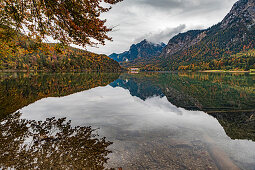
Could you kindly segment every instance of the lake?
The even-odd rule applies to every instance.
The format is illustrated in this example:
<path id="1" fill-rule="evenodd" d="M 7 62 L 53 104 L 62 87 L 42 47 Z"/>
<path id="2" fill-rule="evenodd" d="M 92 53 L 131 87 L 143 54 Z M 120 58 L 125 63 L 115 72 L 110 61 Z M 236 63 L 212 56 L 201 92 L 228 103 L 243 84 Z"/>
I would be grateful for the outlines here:
<path id="1" fill-rule="evenodd" d="M 0 153 L 0 167 L 6 168 L 11 167 L 17 168 L 36 167 L 46 168 L 45 162 L 49 167 L 54 166 L 65 169 L 82 168 L 77 165 L 93 169 L 113 168 L 136 169 L 255 169 L 255 75 L 251 74 L 223 73 L 199 73 L 173 72 L 159 73 L 155 72 L 134 74 L 122 73 L 60 73 L 56 74 L 46 73 L 0 73 L 0 112 L 1 128 L 0 145 L 2 149 Z M 64 117 L 72 122 L 64 124 L 65 120 L 61 121 Z M 96 138 L 101 139 L 95 142 Z M 88 127 L 84 129 L 80 127 Z"/>

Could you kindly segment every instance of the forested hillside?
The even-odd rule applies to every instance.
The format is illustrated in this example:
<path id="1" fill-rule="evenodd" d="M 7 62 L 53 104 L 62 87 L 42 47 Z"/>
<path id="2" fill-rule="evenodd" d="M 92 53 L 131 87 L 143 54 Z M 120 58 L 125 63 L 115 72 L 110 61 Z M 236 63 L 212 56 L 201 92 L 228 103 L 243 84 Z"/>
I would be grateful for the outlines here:
<path id="1" fill-rule="evenodd" d="M 0 26 L 0 70 L 33 70 L 56 71 L 72 71 L 76 70 L 85 71 L 98 71 L 115 72 L 120 71 L 120 67 L 118 63 L 105 55 L 100 55 L 92 53 L 87 51 L 65 46 L 61 44 L 51 44 L 43 43 L 38 39 L 34 39 L 32 40 L 25 36 L 21 34 L 17 34 L 17 32 L 5 26 Z"/>
<path id="2" fill-rule="evenodd" d="M 255 45 L 255 29 L 253 25 L 250 29 L 244 26 L 246 25 L 238 24 L 233 26 L 229 28 L 223 29 L 221 27 L 221 23 L 215 26 L 202 33 L 206 35 L 203 40 L 192 46 L 188 48 L 178 52 L 172 55 L 164 54 L 164 58 L 165 58 L 168 64 L 163 66 L 174 70 L 179 69 L 187 69 L 191 70 L 206 69 L 241 69 L 248 70 L 255 67 L 255 63 L 254 62 L 255 56 L 253 52 Z M 243 64 L 236 64 L 236 62 L 240 62 Z"/>

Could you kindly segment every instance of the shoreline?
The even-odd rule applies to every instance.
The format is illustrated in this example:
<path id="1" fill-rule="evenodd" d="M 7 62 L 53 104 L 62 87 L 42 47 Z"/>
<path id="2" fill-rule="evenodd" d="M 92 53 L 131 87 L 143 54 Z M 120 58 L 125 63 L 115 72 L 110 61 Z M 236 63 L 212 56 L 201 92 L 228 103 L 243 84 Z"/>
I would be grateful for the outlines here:
<path id="1" fill-rule="evenodd" d="M 226 70 L 204 70 L 202 71 L 198 71 L 198 72 L 213 73 L 219 73 L 217 72 L 222 73 L 252 73 L 249 71 L 243 71 L 239 70 L 233 71 L 235 70 L 230 71 L 232 70 L 227 71 L 229 70 L 224 71 Z"/>
<path id="2" fill-rule="evenodd" d="M 95 72 L 110 73 L 119 73 L 123 72 L 121 70 L 119 71 L 114 71 L 110 72 L 108 71 L 92 70 L 54 70 L 56 71 L 50 70 L 17 70 L 9 69 L 11 70 L 5 69 L 4 70 L 0 70 L 0 73 L 65 73 L 76 72 L 80 73 L 89 72 Z"/>
<path id="3" fill-rule="evenodd" d="M 92 70 L 58 70 L 54 71 L 50 70 L 19 70 L 9 69 L 5 69 L 1 70 L 0 68 L 0 73 L 13 73 L 17 72 L 30 73 L 38 72 L 57 73 L 75 72 L 104 72 L 106 71 Z M 192 72 L 209 73 L 254 73 L 250 71 L 234 70 L 201 70 L 193 71 L 187 70 L 183 71 L 178 71 L 174 70 L 176 71 L 137 71 L 140 72 Z M 119 71 L 122 72 L 124 71 Z"/>

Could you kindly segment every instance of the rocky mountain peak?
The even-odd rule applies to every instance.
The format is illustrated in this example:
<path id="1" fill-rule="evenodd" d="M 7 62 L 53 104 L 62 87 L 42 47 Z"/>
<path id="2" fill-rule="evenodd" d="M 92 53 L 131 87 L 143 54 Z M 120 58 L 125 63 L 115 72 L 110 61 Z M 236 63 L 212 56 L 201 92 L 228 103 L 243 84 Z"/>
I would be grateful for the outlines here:
<path id="1" fill-rule="evenodd" d="M 133 44 L 133 46 L 135 46 L 139 48 L 142 47 L 146 48 L 157 47 L 162 46 L 166 46 L 163 42 L 156 44 L 158 43 L 155 43 L 151 42 L 146 39 L 144 39 L 144 40 L 137 44 Z"/>
<path id="2" fill-rule="evenodd" d="M 238 24 L 243 24 L 248 26 L 249 27 L 255 25 L 255 0 L 238 0 L 233 6 L 231 10 L 223 20 L 221 23 L 221 28 L 231 27 Z"/>
<path id="3" fill-rule="evenodd" d="M 142 44 L 148 43 L 150 42 L 146 39 L 145 39 L 139 43 Z"/>
<path id="4" fill-rule="evenodd" d="M 237 34 L 232 36 L 230 39 L 237 41 L 241 41 L 245 40 L 247 35 L 245 30 L 251 30 L 251 28 L 255 26 L 255 0 L 238 0 L 233 6 L 231 10 L 223 20 L 218 24 L 215 27 L 218 31 L 223 30 L 235 28 L 234 30 L 240 29 L 244 29 L 244 31 L 241 31 Z M 164 49 L 161 55 L 162 56 L 169 56 L 175 54 L 180 51 L 184 50 L 198 43 L 204 39 L 210 31 L 213 32 L 211 28 L 210 28 L 206 30 L 193 30 L 183 33 L 181 33 L 172 38 Z M 228 47 L 228 44 L 232 44 L 235 42 L 229 41 L 225 43 Z"/>
<path id="5" fill-rule="evenodd" d="M 119 62 L 126 61 L 130 61 L 134 60 L 138 58 L 148 58 L 158 56 L 161 54 L 162 50 L 166 45 L 163 43 L 157 44 L 150 42 L 146 39 L 144 39 L 144 40 L 136 44 L 131 45 L 129 51 L 124 52 L 120 54 L 116 54 L 114 53 L 111 55 L 109 57 Z"/>

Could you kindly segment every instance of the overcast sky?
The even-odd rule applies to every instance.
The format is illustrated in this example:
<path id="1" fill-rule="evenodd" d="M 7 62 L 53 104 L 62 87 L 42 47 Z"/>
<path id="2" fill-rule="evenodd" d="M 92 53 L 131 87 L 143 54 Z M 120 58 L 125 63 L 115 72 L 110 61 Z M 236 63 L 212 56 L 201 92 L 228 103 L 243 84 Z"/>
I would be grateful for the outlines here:
<path id="1" fill-rule="evenodd" d="M 88 47 L 87 50 L 97 53 L 109 55 L 114 52 L 119 53 L 128 50 L 131 44 L 139 42 L 144 39 L 157 43 L 162 42 L 167 43 L 170 39 L 170 38 L 179 33 L 192 29 L 200 29 L 207 28 L 221 21 L 230 10 L 233 5 L 237 0 L 124 0 L 124 1 L 116 5 L 108 12 L 103 14 L 102 17 L 107 19 L 107 26 L 114 27 L 114 31 L 108 34 L 113 38 L 113 42 L 107 42 L 105 46 L 98 46 L 98 48 L 94 48 Z"/>

